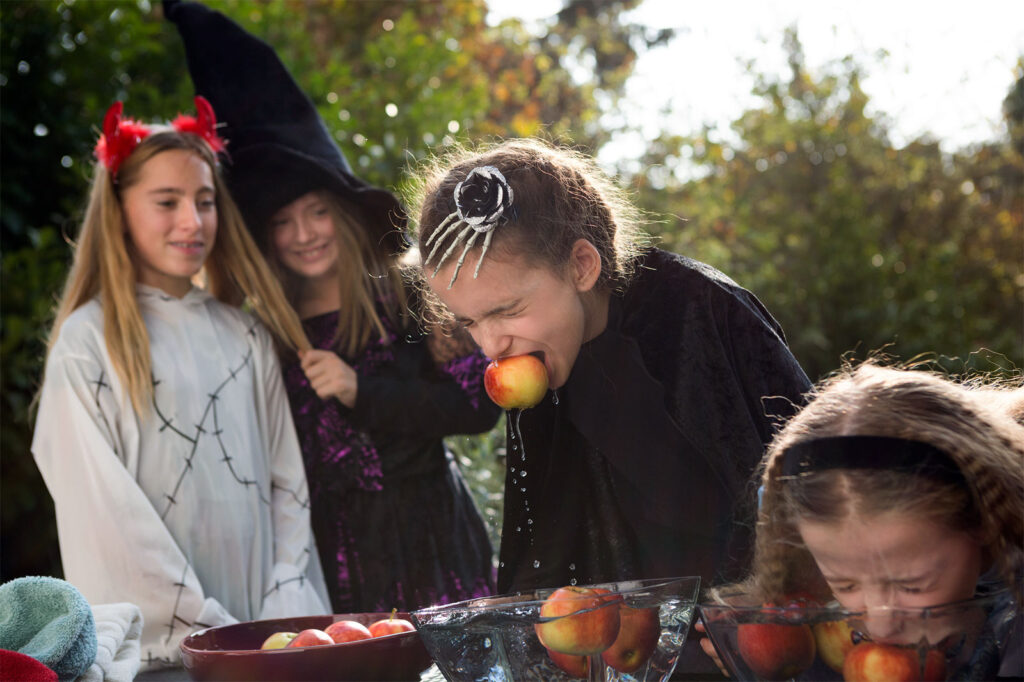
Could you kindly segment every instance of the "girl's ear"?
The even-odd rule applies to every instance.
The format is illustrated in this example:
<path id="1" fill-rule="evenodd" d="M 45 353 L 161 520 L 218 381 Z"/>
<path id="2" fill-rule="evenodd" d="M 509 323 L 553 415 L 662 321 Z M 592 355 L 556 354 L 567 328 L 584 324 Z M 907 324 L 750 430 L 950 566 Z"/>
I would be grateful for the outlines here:
<path id="1" fill-rule="evenodd" d="M 573 283 L 579 292 L 584 292 L 592 289 L 600 277 L 602 265 L 600 254 L 595 246 L 588 240 L 580 238 L 574 243 L 570 257 L 570 273 L 572 277 Z"/>

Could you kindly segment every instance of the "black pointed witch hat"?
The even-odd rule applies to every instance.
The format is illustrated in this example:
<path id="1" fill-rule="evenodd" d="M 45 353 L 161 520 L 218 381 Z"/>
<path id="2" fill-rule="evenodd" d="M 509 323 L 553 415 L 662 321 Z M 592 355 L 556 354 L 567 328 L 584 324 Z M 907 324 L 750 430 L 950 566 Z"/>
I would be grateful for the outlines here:
<path id="1" fill-rule="evenodd" d="M 313 189 L 331 190 L 363 212 L 373 243 L 386 254 L 400 253 L 408 245 L 404 235 L 405 214 L 394 195 L 357 178 L 308 96 L 300 89 L 271 46 L 252 35 L 224 15 L 197 3 L 178 0 L 163 0 L 164 15 L 176 25 L 184 43 L 189 71 L 197 94 L 208 98 L 224 128 L 220 135 L 229 141 L 225 173 L 227 184 L 258 244 L 264 245 L 268 222 L 277 210 Z"/>

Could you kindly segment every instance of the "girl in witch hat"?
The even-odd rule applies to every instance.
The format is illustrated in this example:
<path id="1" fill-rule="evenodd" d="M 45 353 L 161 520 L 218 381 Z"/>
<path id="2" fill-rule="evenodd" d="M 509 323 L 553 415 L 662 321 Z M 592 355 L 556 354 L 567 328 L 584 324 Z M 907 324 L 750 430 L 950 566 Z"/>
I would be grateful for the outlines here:
<path id="1" fill-rule="evenodd" d="M 280 280 L 315 349 L 285 359 L 285 379 L 310 481 L 313 522 L 334 610 L 342 613 L 414 608 L 490 594 L 493 587 L 492 551 L 484 524 L 443 437 L 488 431 L 500 414 L 482 393 L 482 376 L 486 361 L 469 339 L 422 332 L 417 323 L 418 297 L 404 285 L 397 259 L 405 247 L 403 211 L 392 194 L 357 179 L 311 103 L 270 48 L 219 13 L 189 2 L 164 2 L 166 14 L 182 35 L 195 89 L 218 107 L 231 145 L 228 182 L 256 240 Z"/>
<path id="2" fill-rule="evenodd" d="M 171 126 L 147 125 L 123 118 L 121 102 L 109 109 L 97 147 L 94 180 L 72 265 L 51 332 L 32 451 L 54 500 L 64 575 L 92 604 L 130 602 L 139 605 L 144 619 L 141 653 L 143 668 L 177 662 L 179 642 L 193 630 L 239 621 L 327 613 L 327 597 L 311 531 L 307 484 L 274 344 L 303 349 L 309 345 L 273 274 L 263 263 L 220 176 L 215 153 L 223 148 L 209 104 L 197 97 L 198 118 L 179 116 Z M 271 331 L 236 306 L 247 299 Z M 199 274 L 205 274 L 206 289 L 192 285 Z"/>

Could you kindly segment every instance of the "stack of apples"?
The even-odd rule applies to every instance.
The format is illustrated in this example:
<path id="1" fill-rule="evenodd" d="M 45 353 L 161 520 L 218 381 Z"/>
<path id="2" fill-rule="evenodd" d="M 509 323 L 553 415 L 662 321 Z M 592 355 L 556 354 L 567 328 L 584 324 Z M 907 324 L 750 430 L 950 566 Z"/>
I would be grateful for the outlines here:
<path id="1" fill-rule="evenodd" d="M 626 604 L 620 596 L 598 587 L 569 586 L 553 591 L 542 605 L 539 613 L 540 621 L 534 627 L 539 640 L 556 666 L 574 678 L 588 677 L 591 656 L 599 654 L 605 664 L 622 673 L 631 673 L 639 669 L 653 654 L 657 646 L 661 630 L 657 607 L 635 608 Z"/>
<path id="2" fill-rule="evenodd" d="M 262 643 L 261 649 L 297 648 L 358 641 L 391 634 L 414 631 L 414 626 L 408 620 L 396 618 L 394 609 L 389 618 L 379 620 L 367 626 L 355 620 L 342 620 L 332 623 L 323 630 L 312 628 L 296 632 L 275 632 Z"/>

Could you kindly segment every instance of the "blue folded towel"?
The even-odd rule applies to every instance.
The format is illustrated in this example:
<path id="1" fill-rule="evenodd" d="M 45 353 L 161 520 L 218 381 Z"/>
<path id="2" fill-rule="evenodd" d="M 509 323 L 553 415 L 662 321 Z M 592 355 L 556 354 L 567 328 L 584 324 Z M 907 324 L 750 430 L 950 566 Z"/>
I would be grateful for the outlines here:
<path id="1" fill-rule="evenodd" d="M 91 666 L 97 654 L 97 639 L 92 610 L 83 595 L 69 582 L 50 577 L 32 576 L 15 579 L 0 586 L 0 648 L 19 652 L 37 659 L 55 672 L 62 681 L 75 679 Z"/>

